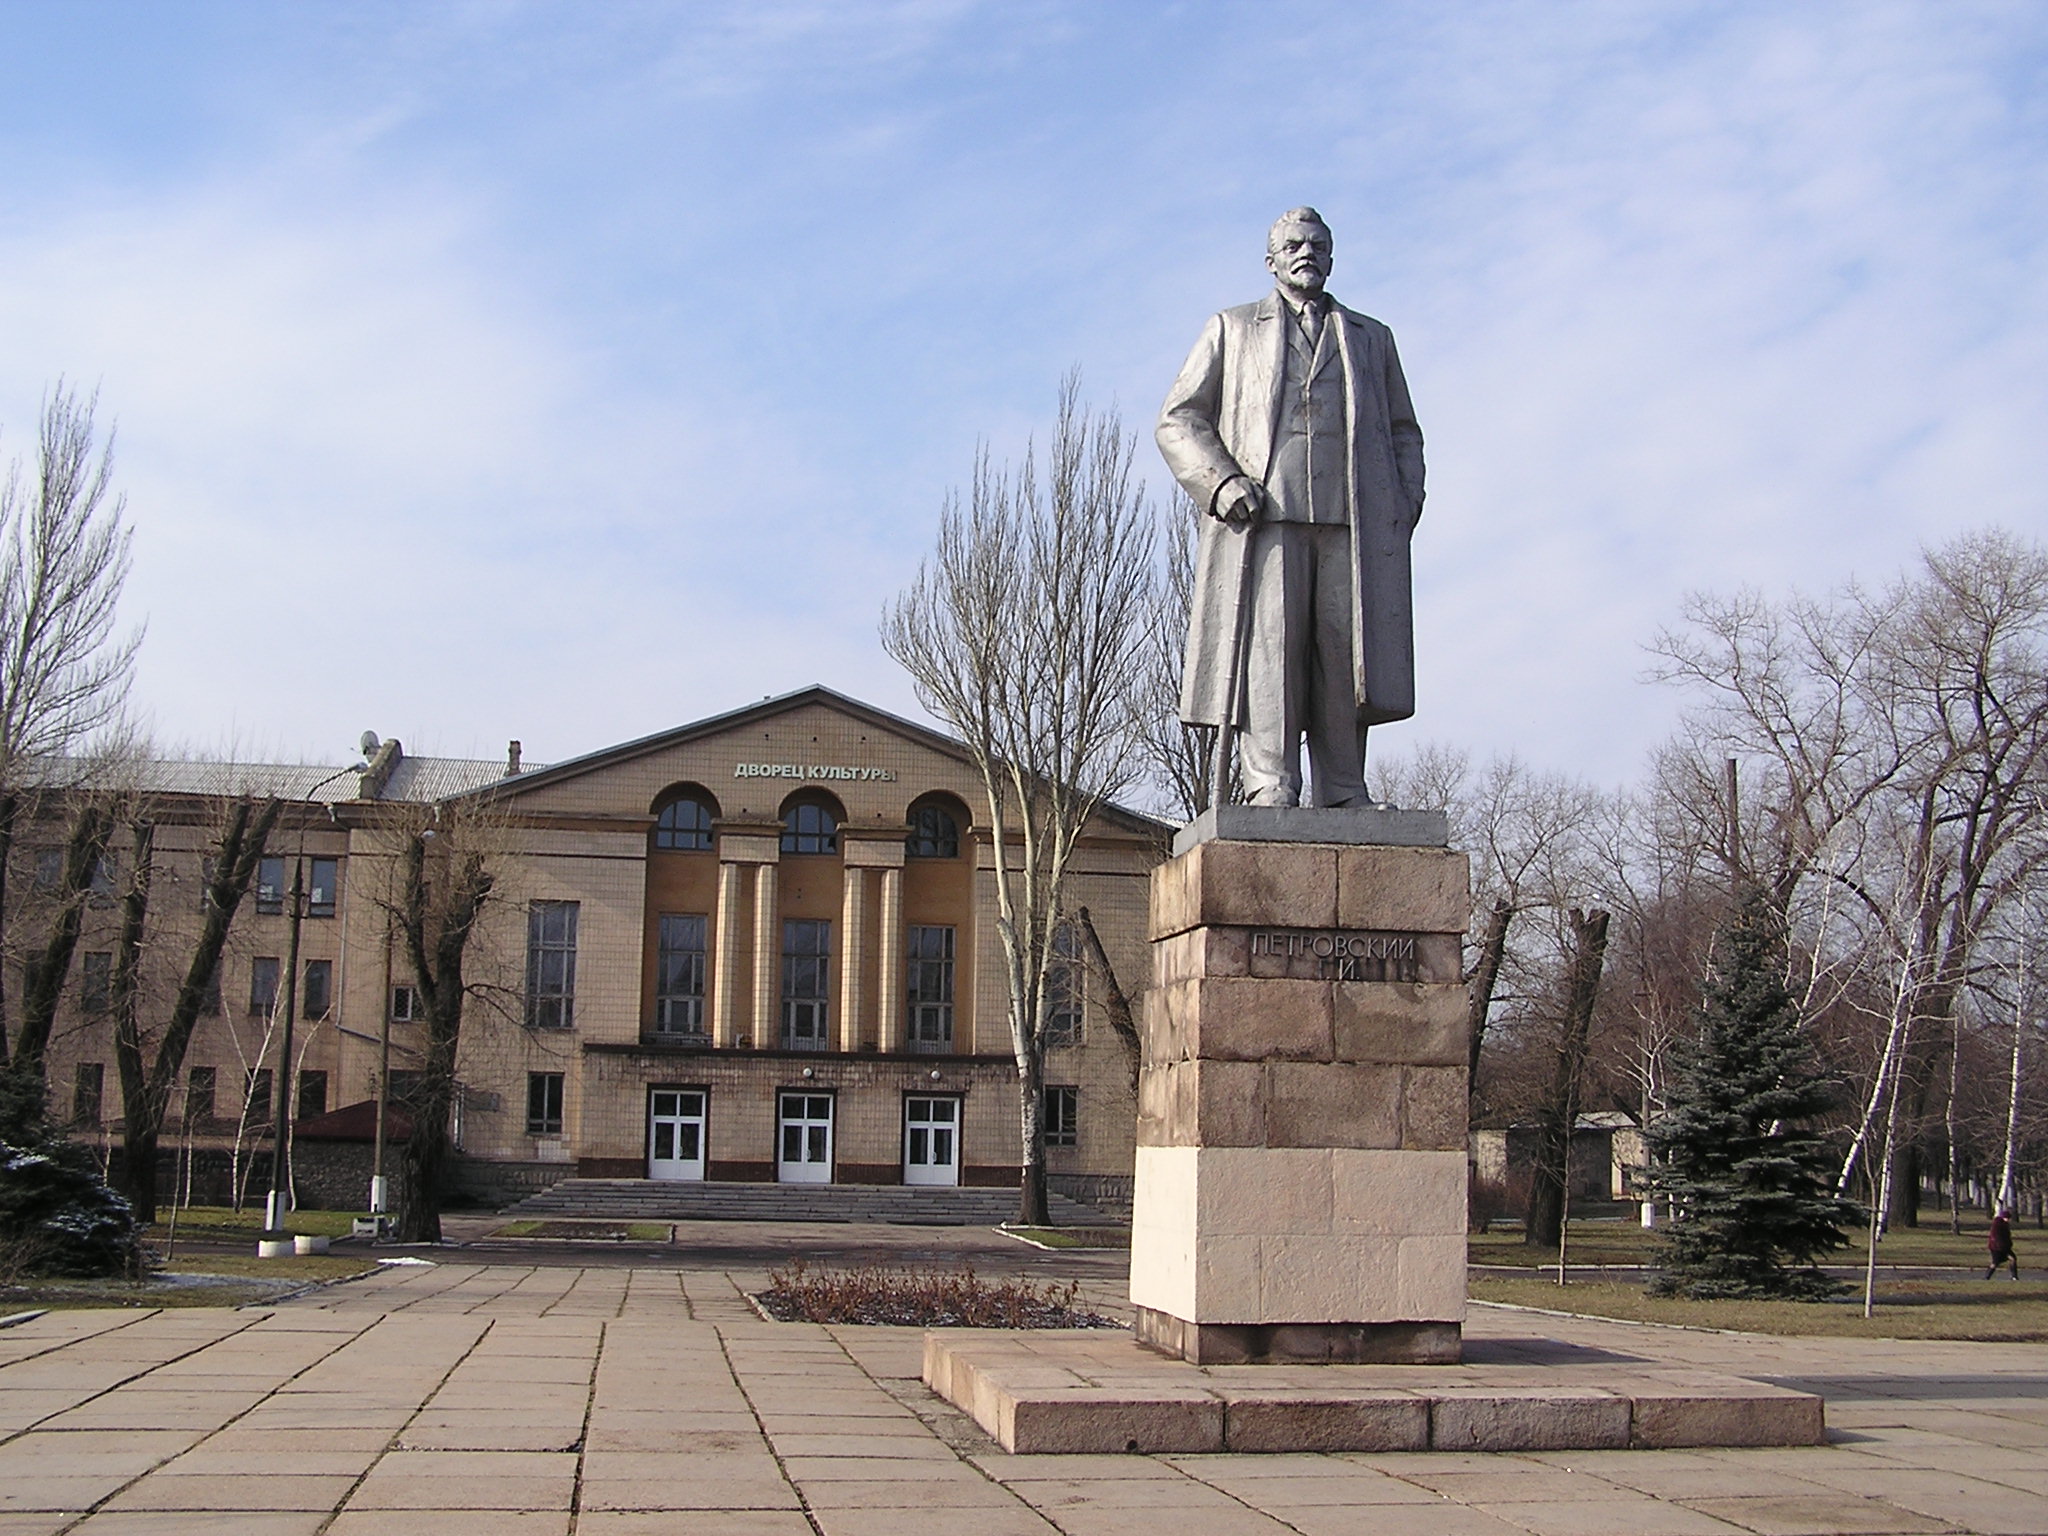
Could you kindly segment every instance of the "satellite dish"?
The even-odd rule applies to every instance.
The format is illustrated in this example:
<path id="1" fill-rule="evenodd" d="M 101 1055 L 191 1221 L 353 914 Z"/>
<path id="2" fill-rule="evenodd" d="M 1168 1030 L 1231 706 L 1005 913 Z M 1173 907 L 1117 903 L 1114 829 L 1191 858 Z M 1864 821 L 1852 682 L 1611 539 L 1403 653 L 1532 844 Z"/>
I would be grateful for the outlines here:
<path id="1" fill-rule="evenodd" d="M 359 745 L 362 753 L 366 758 L 372 756 L 379 750 L 381 743 L 376 733 L 372 730 L 366 730 L 361 736 Z"/>

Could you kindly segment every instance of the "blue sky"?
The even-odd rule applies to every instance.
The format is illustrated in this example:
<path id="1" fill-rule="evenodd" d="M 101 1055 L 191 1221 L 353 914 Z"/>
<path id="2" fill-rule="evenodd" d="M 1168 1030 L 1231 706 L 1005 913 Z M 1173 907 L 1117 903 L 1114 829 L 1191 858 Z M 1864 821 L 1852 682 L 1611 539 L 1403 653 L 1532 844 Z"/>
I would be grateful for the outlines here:
<path id="1" fill-rule="evenodd" d="M 1292 203 L 1319 205 L 1338 237 L 1333 293 L 1395 327 L 1428 441 L 1432 497 L 1416 543 L 1421 716 L 1379 743 L 1442 739 L 1612 781 L 1631 776 L 1672 722 L 1674 700 L 1642 681 L 1642 644 L 1692 586 L 1820 587 L 1893 573 L 1922 545 L 1991 521 L 2039 536 L 2048 463 L 2048 6 L 1968 3 L 986 3 L 132 3 L 14 0 L 0 8 L 0 454 L 23 448 L 45 385 L 59 375 L 101 387 L 138 536 L 128 607 L 148 625 L 137 696 L 166 743 L 341 762 L 365 726 L 420 750 L 558 759 L 818 680 L 912 714 L 910 689 L 874 641 L 879 606 L 908 579 L 980 438 L 1011 455 L 1046 421 L 1067 368 L 1141 433 L 1206 314 L 1261 293 L 1264 227 Z"/>

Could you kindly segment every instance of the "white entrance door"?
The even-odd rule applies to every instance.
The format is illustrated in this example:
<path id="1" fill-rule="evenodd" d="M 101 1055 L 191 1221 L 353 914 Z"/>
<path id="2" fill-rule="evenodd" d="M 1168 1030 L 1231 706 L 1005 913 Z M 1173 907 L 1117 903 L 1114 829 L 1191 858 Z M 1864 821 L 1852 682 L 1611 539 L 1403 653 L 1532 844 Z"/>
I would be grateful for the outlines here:
<path id="1" fill-rule="evenodd" d="M 959 1181 L 959 1149 L 958 1126 L 961 1102 L 957 1098 L 912 1096 L 906 1099 L 903 1178 L 906 1185 L 957 1185 Z"/>
<path id="2" fill-rule="evenodd" d="M 828 1094 L 784 1092 L 779 1095 L 779 1139 L 777 1173 L 779 1181 L 831 1183 L 832 1172 L 833 1097 Z"/>
<path id="3" fill-rule="evenodd" d="M 705 1176 L 705 1145 L 706 1095 L 702 1091 L 655 1089 L 650 1094 L 648 1176 L 652 1180 L 701 1181 Z"/>

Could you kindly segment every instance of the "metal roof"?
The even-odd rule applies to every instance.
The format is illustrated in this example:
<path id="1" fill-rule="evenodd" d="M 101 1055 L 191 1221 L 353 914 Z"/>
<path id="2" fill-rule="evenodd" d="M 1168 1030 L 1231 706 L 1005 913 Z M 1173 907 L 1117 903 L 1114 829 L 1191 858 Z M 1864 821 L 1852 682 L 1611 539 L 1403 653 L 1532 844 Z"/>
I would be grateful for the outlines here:
<path id="1" fill-rule="evenodd" d="M 355 765 L 250 763 L 216 760 L 142 759 L 92 779 L 149 794 L 218 797 L 268 797 L 319 803 L 344 803 L 360 798 L 364 770 Z M 379 799 L 402 802 L 428 802 L 494 784 L 505 778 L 505 760 L 404 756 L 399 759 Z M 59 773 L 44 774 L 45 782 L 73 783 L 93 780 Z"/>
<path id="2" fill-rule="evenodd" d="M 402 756 L 397 762 L 380 798 L 387 801 L 429 802 L 493 785 L 507 778 L 505 759 L 480 760 L 451 758 Z M 524 768 L 518 777 L 523 778 L 529 773 L 541 771 L 544 765 L 535 764 Z"/>

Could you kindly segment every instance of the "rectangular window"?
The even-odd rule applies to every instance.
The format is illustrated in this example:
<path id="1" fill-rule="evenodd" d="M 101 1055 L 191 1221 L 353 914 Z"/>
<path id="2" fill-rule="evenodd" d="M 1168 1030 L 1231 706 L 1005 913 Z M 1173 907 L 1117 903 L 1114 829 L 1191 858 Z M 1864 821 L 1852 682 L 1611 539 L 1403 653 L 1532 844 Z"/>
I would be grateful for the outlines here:
<path id="1" fill-rule="evenodd" d="M 325 1114 L 327 1110 L 328 1086 L 328 1074 L 323 1070 L 308 1070 L 299 1072 L 295 1119 L 303 1120 Z"/>
<path id="2" fill-rule="evenodd" d="M 250 1014 L 254 1018 L 268 1018 L 276 1005 L 280 976 L 280 960 L 273 956 L 257 956 L 251 962 Z"/>
<path id="3" fill-rule="evenodd" d="M 828 1048 L 828 1008 L 830 921 L 820 920 L 786 920 L 783 924 L 782 981 L 783 1048 L 821 1051 Z"/>
<path id="4" fill-rule="evenodd" d="M 271 1118 L 272 1087 L 273 1073 L 268 1067 L 253 1070 L 245 1074 L 245 1099 L 246 1119 L 250 1125 L 265 1123 Z"/>
<path id="5" fill-rule="evenodd" d="M 302 1019 L 314 1021 L 327 1019 L 331 1010 L 332 998 L 332 960 L 320 959 L 307 961 L 304 968 L 300 1013 Z"/>
<path id="6" fill-rule="evenodd" d="M 265 856 L 259 862 L 256 895 L 256 911 L 262 915 L 277 915 L 283 913 L 286 893 L 286 880 L 285 859 Z"/>
<path id="7" fill-rule="evenodd" d="M 395 985 L 392 989 L 390 1009 L 390 1018 L 395 1022 L 412 1022 L 419 1017 L 419 995 L 416 987 L 409 985 Z"/>
<path id="8" fill-rule="evenodd" d="M 79 1062 L 75 1068 L 72 1120 L 78 1126 L 100 1126 L 102 1119 L 104 1076 L 104 1064 L 96 1062 Z"/>
<path id="9" fill-rule="evenodd" d="M 1086 983 L 1082 947 L 1077 926 L 1070 922 L 1063 922 L 1055 927 L 1042 995 L 1043 1041 L 1049 1046 L 1078 1046 L 1081 1042 Z"/>
<path id="10" fill-rule="evenodd" d="M 109 952 L 85 952 L 81 958 L 80 1007 L 85 1013 L 95 1015 L 104 1014 L 110 1010 L 112 997 L 112 969 L 113 955 Z"/>
<path id="11" fill-rule="evenodd" d="M 198 891 L 198 906 L 202 913 L 212 909 L 212 890 L 217 868 L 216 858 L 212 855 L 202 855 L 200 863 L 200 875 Z"/>
<path id="12" fill-rule="evenodd" d="M 310 860 L 306 890 L 307 898 L 307 916 L 314 918 L 330 918 L 335 917 L 339 868 L 339 861 L 334 858 L 315 857 Z"/>
<path id="13" fill-rule="evenodd" d="M 216 1097 L 216 1069 L 211 1066 L 196 1066 L 189 1069 L 184 1115 L 188 1123 L 198 1125 L 213 1120 L 217 1114 Z"/>
<path id="14" fill-rule="evenodd" d="M 659 916 L 655 1024 L 659 1033 L 699 1035 L 704 1032 L 707 918 L 701 915 L 664 913 Z"/>
<path id="15" fill-rule="evenodd" d="M 1070 1086 L 1048 1086 L 1044 1089 L 1042 1138 L 1043 1146 L 1069 1148 L 1078 1147 L 1078 1088 Z"/>
<path id="16" fill-rule="evenodd" d="M 61 887 L 65 860 L 65 851 L 61 848 L 43 848 L 36 851 L 35 858 L 34 889 L 44 893 L 54 893 Z"/>
<path id="17" fill-rule="evenodd" d="M 115 899 L 117 892 L 116 857 L 110 850 L 102 853 L 94 865 L 90 882 L 90 896 L 95 905 L 108 905 Z"/>
<path id="18" fill-rule="evenodd" d="M 572 901 L 535 901 L 530 903 L 527 966 L 527 1024 L 532 1028 L 565 1029 L 573 1027 L 577 935 L 580 904 Z"/>
<path id="19" fill-rule="evenodd" d="M 912 925 L 908 929 L 906 947 L 908 973 L 908 1037 L 913 1050 L 931 1051 L 949 1049 L 953 1039 L 955 960 L 955 927 Z"/>
<path id="20" fill-rule="evenodd" d="M 526 1132 L 530 1135 L 560 1135 L 563 1130 L 564 1073 L 528 1073 L 528 1084 Z"/>

